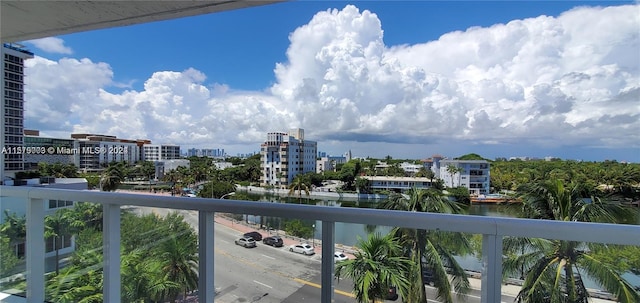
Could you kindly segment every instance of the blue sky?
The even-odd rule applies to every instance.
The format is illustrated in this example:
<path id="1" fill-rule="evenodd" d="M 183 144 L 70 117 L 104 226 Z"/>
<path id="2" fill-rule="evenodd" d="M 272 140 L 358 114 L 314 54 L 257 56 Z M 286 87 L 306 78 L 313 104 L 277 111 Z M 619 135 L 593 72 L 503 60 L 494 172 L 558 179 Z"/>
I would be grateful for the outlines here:
<path id="1" fill-rule="evenodd" d="M 335 8 L 341 9 L 348 3 L 354 4 L 362 10 L 367 9 L 375 12 L 383 23 L 384 41 L 386 45 L 415 44 L 438 39 L 443 34 L 454 31 L 463 31 L 472 26 L 485 26 L 543 15 L 555 16 L 578 5 L 610 5 L 628 3 L 630 1 L 547 1 L 527 2 L 505 1 L 365 1 L 353 2 L 331 1 L 304 1 L 300 2 L 282 3 L 265 6 L 173 20 L 61 36 L 66 45 L 72 46 L 74 57 L 87 57 L 94 61 L 107 62 L 113 67 L 116 81 L 123 83 L 133 82 L 133 88 L 142 89 L 142 82 L 154 72 L 164 70 L 182 71 L 192 66 L 206 73 L 210 80 L 227 84 L 236 89 L 263 90 L 274 83 L 273 69 L 276 62 L 286 61 L 285 51 L 289 45 L 288 34 L 307 22 L 319 11 Z M 64 56 L 53 54 L 46 57 L 55 60 Z"/>
<path id="2" fill-rule="evenodd" d="M 489 158 L 517 156 L 554 157 L 593 160 L 613 159 L 640 162 L 639 129 L 638 6 L 620 6 L 634 2 L 592 1 L 496 1 L 379 1 L 345 2 L 302 1 L 282 3 L 195 17 L 60 36 L 54 48 L 52 40 L 27 43 L 40 58 L 31 62 L 33 73 L 65 74 L 59 87 L 34 75 L 28 83 L 33 101 L 27 103 L 26 126 L 51 135 L 62 135 L 81 131 L 112 134 L 125 138 L 149 138 L 155 143 L 177 143 L 185 147 L 224 148 L 232 154 L 257 151 L 267 132 L 299 127 L 305 128 L 308 139 L 319 141 L 319 149 L 337 155 L 351 148 L 355 156 L 424 158 L 436 153 L 454 157 L 474 151 Z M 593 35 L 575 35 L 579 29 L 596 31 Z M 574 79 L 602 79 L 595 84 Z M 583 86 L 594 87 L 588 96 Z M 69 74 L 63 70 L 82 67 Z M 352 26 L 351 19 L 365 24 Z"/>

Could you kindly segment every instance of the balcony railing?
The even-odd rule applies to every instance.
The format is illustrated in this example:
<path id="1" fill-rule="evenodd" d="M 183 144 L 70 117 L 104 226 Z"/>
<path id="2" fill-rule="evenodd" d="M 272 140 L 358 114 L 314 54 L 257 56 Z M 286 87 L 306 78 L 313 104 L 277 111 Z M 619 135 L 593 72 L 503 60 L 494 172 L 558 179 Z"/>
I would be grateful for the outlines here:
<path id="1" fill-rule="evenodd" d="M 206 249 L 214 246 L 214 212 L 245 214 L 249 213 L 260 215 L 322 221 L 321 303 L 331 303 L 334 293 L 333 289 L 335 228 L 335 222 L 381 225 L 421 229 L 482 234 L 482 256 L 481 303 L 501 302 L 502 263 L 502 239 L 506 236 L 537 238 L 640 246 L 640 226 L 571 222 L 425 213 L 289 204 L 280 204 L 244 201 L 147 195 L 54 189 L 14 186 L 0 186 L 0 197 L 23 197 L 27 205 L 27 240 L 26 244 L 27 288 L 27 302 L 44 302 L 45 276 L 44 212 L 43 199 L 85 201 L 103 204 L 104 283 L 103 287 L 104 302 L 121 302 L 120 255 L 120 209 L 123 205 L 199 211 L 199 231 L 199 302 L 214 302 L 214 249 Z"/>

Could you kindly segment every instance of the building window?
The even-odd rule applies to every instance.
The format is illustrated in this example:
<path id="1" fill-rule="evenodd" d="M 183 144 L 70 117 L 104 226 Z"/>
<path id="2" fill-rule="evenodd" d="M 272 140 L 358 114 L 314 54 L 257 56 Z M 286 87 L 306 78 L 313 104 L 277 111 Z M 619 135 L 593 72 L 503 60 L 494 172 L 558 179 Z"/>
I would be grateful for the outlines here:
<path id="1" fill-rule="evenodd" d="M 56 250 L 57 249 L 61 249 L 71 247 L 71 243 L 72 235 L 70 234 L 65 234 L 59 237 L 51 237 L 46 240 L 46 253 L 51 252 Z"/>
<path id="2" fill-rule="evenodd" d="M 59 200 L 49 200 L 49 209 L 60 208 L 65 207 L 69 207 L 73 206 L 73 201 Z"/>

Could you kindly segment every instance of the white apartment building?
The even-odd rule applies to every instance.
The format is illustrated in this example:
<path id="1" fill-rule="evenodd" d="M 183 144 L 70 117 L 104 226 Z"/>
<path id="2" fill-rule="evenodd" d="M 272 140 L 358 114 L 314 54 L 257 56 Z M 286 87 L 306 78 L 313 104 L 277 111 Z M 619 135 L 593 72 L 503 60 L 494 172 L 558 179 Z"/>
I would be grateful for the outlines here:
<path id="1" fill-rule="evenodd" d="M 79 151 L 79 163 L 78 168 L 82 170 L 89 171 L 101 170 L 112 162 L 127 162 L 130 166 L 143 159 L 141 158 L 141 147 L 143 140 L 133 140 L 119 139 L 114 136 L 90 134 L 73 134 L 70 136 L 78 141 Z"/>
<path id="2" fill-rule="evenodd" d="M 317 142 L 304 139 L 304 130 L 298 128 L 290 131 L 289 133 L 273 132 L 267 134 L 267 140 L 261 146 L 260 156 L 262 174 L 260 178 L 260 182 L 262 186 L 271 185 L 281 188 L 286 188 L 292 182 L 296 175 L 311 172 L 316 172 Z"/>
<path id="3" fill-rule="evenodd" d="M 160 161 L 169 160 L 180 159 L 180 145 L 166 144 L 161 145 L 155 144 L 144 144 L 143 147 L 143 159 L 146 161 Z"/>
<path id="4" fill-rule="evenodd" d="M 439 169 L 436 173 L 436 176 L 444 181 L 445 186 L 450 187 L 466 187 L 469 191 L 471 195 L 490 194 L 490 164 L 484 160 L 452 160 L 444 159 L 439 161 Z"/>
<path id="5" fill-rule="evenodd" d="M 329 157 L 324 156 L 317 160 L 316 161 L 316 172 L 321 173 L 327 171 L 334 171 L 335 169 L 334 161 L 330 160 Z"/>
<path id="6" fill-rule="evenodd" d="M 24 169 L 23 147 L 24 111 L 24 60 L 33 58 L 33 53 L 25 49 L 21 46 L 13 44 L 4 43 L 0 50 L 2 61 L 1 69 L 3 72 L 2 85 L 0 85 L 0 97 L 2 101 L 0 104 L 0 139 L 1 147 L 4 151 L 0 157 L 0 182 L 6 179 L 5 177 L 14 177 L 16 172 Z"/>
<path id="7" fill-rule="evenodd" d="M 424 165 L 415 164 L 407 162 L 404 162 L 400 164 L 400 168 L 402 168 L 405 172 L 406 173 L 410 175 L 415 175 L 423 166 Z"/>

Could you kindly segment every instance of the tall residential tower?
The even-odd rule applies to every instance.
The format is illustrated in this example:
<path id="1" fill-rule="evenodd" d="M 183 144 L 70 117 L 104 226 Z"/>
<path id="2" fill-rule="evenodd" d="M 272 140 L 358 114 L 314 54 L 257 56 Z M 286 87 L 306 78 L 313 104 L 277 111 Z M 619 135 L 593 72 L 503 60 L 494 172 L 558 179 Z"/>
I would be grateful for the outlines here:
<path id="1" fill-rule="evenodd" d="M 18 45 L 5 43 L 0 50 L 2 57 L 3 85 L 0 86 L 0 96 L 3 100 L 0 104 L 0 124 L 1 128 L 0 135 L 0 139 L 2 150 L 0 157 L 0 181 L 4 181 L 5 177 L 14 177 L 15 173 L 24 169 L 23 137 L 24 123 L 24 60 L 33 58 L 33 53 Z"/>

